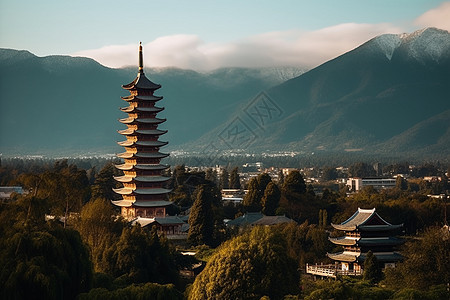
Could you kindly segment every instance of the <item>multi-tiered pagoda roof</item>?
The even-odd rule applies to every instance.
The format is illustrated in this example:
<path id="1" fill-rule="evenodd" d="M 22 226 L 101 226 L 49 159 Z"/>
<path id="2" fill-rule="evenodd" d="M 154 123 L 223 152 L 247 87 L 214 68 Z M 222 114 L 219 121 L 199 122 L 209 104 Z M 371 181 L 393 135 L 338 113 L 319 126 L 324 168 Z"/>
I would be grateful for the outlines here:
<path id="1" fill-rule="evenodd" d="M 359 209 L 347 220 L 339 225 L 331 224 L 337 230 L 345 231 L 345 237 L 329 238 L 331 242 L 337 245 L 342 246 L 344 251 L 337 253 L 327 254 L 330 258 L 337 261 L 350 263 L 352 262 L 356 264 L 364 262 L 367 252 L 371 250 L 380 262 L 389 263 L 394 263 L 402 259 L 401 255 L 395 251 L 396 246 L 402 244 L 402 240 L 393 236 L 395 232 L 402 228 L 404 224 L 396 225 L 390 224 L 382 218 L 375 212 L 375 208 L 371 209 Z"/>
<path id="2" fill-rule="evenodd" d="M 170 178 L 161 173 L 170 167 L 159 162 L 169 155 L 158 150 L 168 143 L 158 139 L 168 131 L 159 129 L 158 126 L 166 121 L 166 119 L 158 118 L 157 114 L 165 109 L 154 104 L 164 98 L 153 93 L 162 86 L 154 83 L 145 76 L 143 68 L 142 45 L 139 49 L 139 71 L 136 78 L 131 83 L 121 86 L 131 94 L 121 98 L 128 103 L 127 107 L 119 108 L 129 116 L 118 121 L 127 126 L 127 129 L 117 131 L 127 139 L 117 143 L 124 148 L 125 152 L 116 155 L 125 162 L 115 166 L 124 172 L 124 176 L 118 176 L 114 178 L 124 186 L 113 191 L 122 196 L 121 200 L 113 201 L 113 204 L 121 207 L 123 216 L 128 219 L 140 217 L 147 218 L 166 217 L 166 207 L 171 204 L 167 199 L 167 194 L 172 190 L 165 188 L 165 184 Z"/>

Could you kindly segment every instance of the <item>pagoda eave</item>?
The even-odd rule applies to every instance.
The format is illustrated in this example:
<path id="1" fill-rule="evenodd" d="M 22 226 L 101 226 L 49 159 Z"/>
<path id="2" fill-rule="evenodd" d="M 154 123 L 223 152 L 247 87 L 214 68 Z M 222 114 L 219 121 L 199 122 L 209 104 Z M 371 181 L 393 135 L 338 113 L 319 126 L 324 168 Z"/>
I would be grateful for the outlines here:
<path id="1" fill-rule="evenodd" d="M 163 111 L 164 109 L 164 107 L 141 107 L 127 106 L 129 107 L 120 108 L 121 111 L 126 113 L 141 112 L 157 113 Z"/>
<path id="2" fill-rule="evenodd" d="M 148 130 L 139 130 L 129 129 L 125 129 L 123 130 L 118 130 L 118 133 L 122 135 L 126 135 L 133 136 L 140 134 L 145 135 L 161 135 L 167 133 L 167 130 L 152 129 Z"/>
<path id="3" fill-rule="evenodd" d="M 145 95 L 127 95 L 129 96 L 119 97 L 123 100 L 128 101 L 126 102 L 139 100 L 146 101 L 153 101 L 155 102 L 163 99 L 164 98 L 163 96 Z"/>
<path id="4" fill-rule="evenodd" d="M 124 175 L 126 176 L 118 176 L 114 177 L 115 180 L 124 183 L 126 183 L 134 181 L 139 182 L 165 182 L 171 179 L 169 178 L 171 177 L 161 176 L 138 176 L 134 177 L 132 176 L 128 176 Z"/>
<path id="5" fill-rule="evenodd" d="M 339 230 L 348 231 L 352 231 L 356 230 L 357 227 L 355 226 L 350 226 L 346 225 L 336 224 L 331 223 L 331 226 L 336 229 Z"/>
<path id="6" fill-rule="evenodd" d="M 119 119 L 119 123 L 120 122 L 124 124 L 133 124 L 137 123 L 152 124 L 160 124 L 166 121 L 166 119 L 154 118 L 134 118 L 131 117 L 127 118 Z"/>
<path id="7" fill-rule="evenodd" d="M 139 141 L 135 142 L 127 140 L 125 141 L 118 142 L 117 141 L 118 145 L 125 147 L 136 146 L 143 146 L 160 147 L 164 146 L 168 144 L 168 142 L 156 141 Z"/>
<path id="8" fill-rule="evenodd" d="M 327 256 L 332 259 L 335 260 L 339 261 L 352 262 L 356 262 L 358 259 L 358 255 L 354 254 L 349 254 L 342 252 L 338 252 L 340 253 L 327 253 Z"/>
<path id="9" fill-rule="evenodd" d="M 125 153 L 120 153 L 116 155 L 117 157 L 126 159 L 137 158 L 148 158 L 161 159 L 169 156 L 169 154 L 157 152 L 147 152 L 139 153 L 123 152 Z"/>
<path id="10" fill-rule="evenodd" d="M 126 164 L 115 165 L 116 168 L 122 170 L 134 170 L 132 169 L 141 170 L 152 170 L 161 171 L 166 169 L 170 167 L 168 165 L 156 164 L 139 164 L 135 165 L 131 164 L 127 164 L 125 163 Z"/>
<path id="11" fill-rule="evenodd" d="M 116 189 L 113 189 L 114 192 L 121 195 L 161 195 L 170 193 L 172 191 L 171 189 L 159 188 L 141 188 L 137 189 L 127 188 L 120 188 Z"/>
<path id="12" fill-rule="evenodd" d="M 339 245 L 343 245 L 347 246 L 351 245 L 355 245 L 357 244 L 357 240 L 355 239 L 351 239 L 343 237 L 335 238 L 333 238 L 329 237 L 328 240 L 334 244 Z"/>
<path id="13" fill-rule="evenodd" d="M 161 85 L 157 84 L 154 83 L 147 78 L 143 72 L 139 72 L 136 77 L 131 83 L 124 85 L 121 87 L 127 90 L 133 90 L 138 89 L 151 90 L 153 91 L 158 89 L 161 88 Z"/>

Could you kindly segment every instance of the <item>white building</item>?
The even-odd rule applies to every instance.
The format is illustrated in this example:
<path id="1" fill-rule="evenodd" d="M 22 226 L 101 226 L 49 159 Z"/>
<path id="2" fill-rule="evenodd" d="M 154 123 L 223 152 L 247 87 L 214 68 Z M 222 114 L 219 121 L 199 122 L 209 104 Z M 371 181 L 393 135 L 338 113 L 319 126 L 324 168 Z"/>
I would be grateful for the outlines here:
<path id="1" fill-rule="evenodd" d="M 396 186 L 396 179 L 392 178 L 349 178 L 346 183 L 346 184 L 352 192 L 353 191 L 358 191 L 362 189 L 363 187 L 367 186 L 371 186 L 375 188 L 376 189 L 381 189 L 392 188 Z"/>

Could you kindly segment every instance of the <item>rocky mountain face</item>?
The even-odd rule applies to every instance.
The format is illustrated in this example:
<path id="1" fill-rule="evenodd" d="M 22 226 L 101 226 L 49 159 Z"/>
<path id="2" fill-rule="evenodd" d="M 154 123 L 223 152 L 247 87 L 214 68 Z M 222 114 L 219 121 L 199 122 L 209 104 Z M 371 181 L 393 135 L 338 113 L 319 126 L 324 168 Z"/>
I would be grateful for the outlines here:
<path id="1" fill-rule="evenodd" d="M 166 108 L 160 115 L 168 121 L 159 126 L 170 131 L 161 139 L 170 141 L 166 151 L 192 151 L 203 154 L 218 150 L 259 152 L 276 151 L 314 152 L 321 151 L 333 153 L 355 151 L 360 153 L 426 156 L 450 157 L 450 34 L 446 31 L 430 28 L 409 34 L 378 36 L 355 49 L 308 72 L 293 67 L 260 69 L 228 68 L 205 73 L 178 69 L 145 69 L 146 75 L 154 82 L 163 84 L 157 94 L 165 97 L 160 104 Z M 120 97 L 127 94 L 120 86 L 135 79 L 137 68 L 113 69 L 107 68 L 90 59 L 61 56 L 37 57 L 26 51 L 0 49 L 0 153 L 6 156 L 29 154 L 62 155 L 104 154 L 122 151 L 114 142 L 124 140 L 116 131 L 124 127 L 116 120 L 125 116 L 118 108 L 127 105 Z"/>
<path id="2" fill-rule="evenodd" d="M 30 154 L 61 155 L 79 155 L 97 153 L 112 153 L 122 151 L 115 142 L 125 139 L 116 132 L 124 127 L 117 120 L 126 116 L 117 109 L 128 105 L 119 97 L 128 94 L 120 85 L 130 83 L 136 76 L 137 68 L 117 69 L 107 68 L 90 59 L 76 57 L 60 56 L 38 57 L 28 52 L 8 49 L 0 49 L 0 153 L 6 156 Z M 170 131 L 163 137 L 173 149 L 179 145 L 196 139 L 213 127 L 218 126 L 230 116 L 239 102 L 254 95 L 255 91 L 262 90 L 305 72 L 299 68 L 287 67 L 283 68 L 252 69 L 236 68 L 220 69 L 206 73 L 199 73 L 191 70 L 171 69 L 145 69 L 146 74 L 152 81 L 162 84 L 162 88 L 156 92 L 165 97 L 159 104 L 167 109 L 160 114 L 169 120 L 160 127 Z"/>
<path id="3" fill-rule="evenodd" d="M 233 151 L 243 148 L 257 152 L 281 150 L 294 151 L 356 151 L 368 153 L 411 155 L 420 156 L 438 154 L 444 157 L 450 157 L 450 118 L 450 37 L 449 32 L 430 28 L 409 34 L 378 36 L 357 48 L 306 73 L 267 90 L 268 100 L 255 99 L 242 105 L 227 122 L 205 134 L 200 140 L 185 146 L 193 149 L 197 145 L 203 145 L 212 139 L 216 148 Z M 237 132 L 244 132 L 240 137 L 233 134 L 233 128 Z M 246 139 L 251 141 L 246 143 L 235 142 Z M 225 139 L 227 135 L 235 138 Z"/>

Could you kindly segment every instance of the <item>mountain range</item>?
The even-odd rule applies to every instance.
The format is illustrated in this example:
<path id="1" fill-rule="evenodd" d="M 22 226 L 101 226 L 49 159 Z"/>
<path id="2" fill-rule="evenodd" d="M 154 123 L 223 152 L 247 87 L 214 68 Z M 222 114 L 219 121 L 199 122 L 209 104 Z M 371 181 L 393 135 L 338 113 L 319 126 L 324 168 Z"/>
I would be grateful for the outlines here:
<path id="1" fill-rule="evenodd" d="M 279 150 L 299 152 L 330 151 L 355 151 L 374 154 L 393 154 L 422 157 L 434 155 L 449 159 L 450 155 L 450 38 L 449 32 L 433 28 L 429 28 L 409 34 L 396 35 L 390 34 L 379 36 L 350 51 L 299 76 L 267 90 L 262 102 L 256 98 L 242 105 L 227 122 L 205 134 L 199 141 L 189 144 L 187 148 L 195 148 L 195 145 L 204 145 L 214 139 L 216 148 L 229 150 L 243 148 L 247 151 L 264 152 Z M 238 139 L 233 139 L 233 130 L 241 133 L 242 144 Z M 264 107 L 267 102 L 272 114 Z"/>
<path id="2" fill-rule="evenodd" d="M 144 69 L 148 78 L 164 86 L 156 93 L 165 97 L 160 104 L 166 108 L 160 115 L 168 120 L 159 127 L 170 130 L 160 139 L 169 141 L 168 151 L 205 153 L 209 151 L 248 152 L 256 153 L 286 151 L 304 153 L 317 151 L 374 153 L 382 155 L 396 153 L 400 155 L 450 157 L 450 34 L 443 30 L 429 28 L 409 34 L 379 36 L 348 52 L 311 70 L 292 67 L 257 69 L 234 68 L 220 69 L 206 73 L 172 68 L 166 69 Z M 124 140 L 116 131 L 124 128 L 116 119 L 126 117 L 118 108 L 127 105 L 120 97 L 127 94 L 120 86 L 131 82 L 135 77 L 138 68 L 114 69 L 107 68 L 90 59 L 77 57 L 59 56 L 38 57 L 26 51 L 0 49 L 0 153 L 6 156 L 31 154 L 62 155 L 102 154 L 122 151 L 114 142 Z"/>

